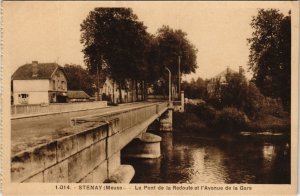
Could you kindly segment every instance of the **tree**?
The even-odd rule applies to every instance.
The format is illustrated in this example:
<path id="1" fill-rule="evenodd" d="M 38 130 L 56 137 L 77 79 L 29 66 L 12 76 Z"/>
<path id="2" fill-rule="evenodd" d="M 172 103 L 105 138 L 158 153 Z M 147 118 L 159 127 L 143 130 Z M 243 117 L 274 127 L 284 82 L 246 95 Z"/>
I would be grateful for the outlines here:
<path id="1" fill-rule="evenodd" d="M 276 99 L 264 96 L 256 86 L 253 82 L 248 82 L 244 75 L 240 73 L 227 73 L 225 77 L 226 78 L 225 82 L 220 82 L 220 80 L 216 80 L 213 86 L 213 94 L 208 97 L 206 101 L 214 107 L 218 109 L 222 109 L 226 107 L 235 108 L 239 110 L 244 112 L 250 119 L 257 119 L 263 117 L 267 115 L 273 115 L 278 116 L 282 115 L 282 103 Z"/>
<path id="2" fill-rule="evenodd" d="M 245 101 L 247 97 L 248 87 L 246 79 L 244 75 L 239 73 L 227 73 L 225 77 L 226 81 L 221 83 L 219 79 L 215 81 L 214 80 L 213 91 L 213 95 L 209 96 L 207 101 L 212 104 L 215 108 L 221 109 L 225 107 L 235 107 L 240 110 L 243 110 L 246 105 Z"/>
<path id="3" fill-rule="evenodd" d="M 226 76 L 226 83 L 228 84 L 223 87 L 225 88 L 222 88 L 222 101 L 224 105 L 231 106 L 235 107 L 239 109 L 243 109 L 245 105 L 245 100 L 247 96 L 247 81 L 244 75 L 239 73 L 227 73 Z"/>
<path id="4" fill-rule="evenodd" d="M 291 20 L 290 11 L 287 17 L 275 9 L 260 9 L 257 16 L 253 17 L 251 25 L 254 31 L 251 38 L 247 39 L 250 45 L 249 66 L 253 73 L 253 79 L 258 87 L 264 95 L 272 97 L 280 97 L 286 109 L 290 110 L 291 86 Z"/>
<path id="5" fill-rule="evenodd" d="M 256 119 L 261 116 L 266 114 L 263 114 L 263 102 L 265 98 L 253 82 L 250 82 L 248 85 L 246 97 L 244 101 L 245 101 L 245 104 L 243 109 L 246 114 L 253 119 Z"/>
<path id="6" fill-rule="evenodd" d="M 142 73 L 146 71 L 145 58 L 147 46 L 149 40 L 149 36 L 143 23 L 139 21 L 137 17 L 130 8 L 95 8 L 81 24 L 81 42 L 84 46 L 83 50 L 85 63 L 86 63 L 89 71 L 94 73 L 98 70 L 106 69 L 112 79 L 118 84 L 120 97 L 122 103 L 121 88 L 126 84 L 126 80 L 131 79 L 136 80 L 141 79 Z M 103 60 L 107 66 L 104 66 Z"/>
<path id="7" fill-rule="evenodd" d="M 195 71 L 197 67 L 197 63 L 196 58 L 197 49 L 190 42 L 187 38 L 187 34 L 180 29 L 174 30 L 167 26 L 164 26 L 158 30 L 156 38 L 157 44 L 157 62 L 160 66 L 160 73 L 164 73 L 167 74 L 164 69 L 165 66 L 170 69 L 172 73 L 172 78 L 173 82 L 177 84 L 178 79 L 178 64 L 178 59 L 180 55 L 180 70 L 181 74 L 188 74 Z M 175 77 L 173 76 L 177 76 L 177 78 Z"/>
<path id="8" fill-rule="evenodd" d="M 185 96 L 192 99 L 197 99 L 201 98 L 204 99 L 207 95 L 207 80 L 203 80 L 200 76 L 196 81 L 193 77 L 192 80 L 189 82 L 183 81 L 181 85 L 183 90 L 185 91 Z"/>
<path id="9" fill-rule="evenodd" d="M 67 64 L 64 66 L 64 70 L 66 74 L 68 82 L 68 89 L 71 90 L 82 90 L 84 91 L 91 96 L 93 96 L 95 92 L 95 87 L 94 89 L 95 82 L 94 78 L 90 75 L 89 74 L 87 70 L 78 65 L 70 64 L 72 65 Z"/>

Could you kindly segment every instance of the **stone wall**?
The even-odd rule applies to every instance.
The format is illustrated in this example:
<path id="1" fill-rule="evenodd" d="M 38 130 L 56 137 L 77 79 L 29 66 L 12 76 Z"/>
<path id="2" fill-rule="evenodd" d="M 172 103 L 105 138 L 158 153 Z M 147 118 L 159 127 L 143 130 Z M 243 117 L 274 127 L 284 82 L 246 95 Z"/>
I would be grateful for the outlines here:
<path id="1" fill-rule="evenodd" d="M 11 106 L 11 112 L 13 118 L 16 115 L 25 115 L 36 114 L 55 113 L 68 112 L 75 111 L 93 109 L 106 107 L 108 102 L 104 101 L 94 101 L 96 102 L 68 103 L 58 103 L 44 104 L 46 105 L 41 104 L 37 104 L 19 105 L 15 105 Z"/>
<path id="2" fill-rule="evenodd" d="M 35 148 L 29 151 L 23 152 L 16 155 L 11 159 L 11 178 L 12 182 L 80 182 L 92 176 L 94 182 L 103 182 L 107 176 L 107 159 L 106 155 L 107 147 L 106 145 L 107 141 L 107 136 L 110 125 L 106 123 L 94 128 L 80 132 L 79 134 L 68 136 L 44 145 Z"/>
<path id="3" fill-rule="evenodd" d="M 84 130 L 76 134 L 64 137 L 54 141 L 14 155 L 11 159 L 11 182 L 68 182 L 72 183 L 79 182 L 90 182 L 99 183 L 103 182 L 111 176 L 120 166 L 120 150 L 126 146 L 133 139 L 142 132 L 167 109 L 166 103 L 160 103 L 123 112 L 109 115 L 105 117 L 105 122 L 100 123 L 98 126 Z"/>

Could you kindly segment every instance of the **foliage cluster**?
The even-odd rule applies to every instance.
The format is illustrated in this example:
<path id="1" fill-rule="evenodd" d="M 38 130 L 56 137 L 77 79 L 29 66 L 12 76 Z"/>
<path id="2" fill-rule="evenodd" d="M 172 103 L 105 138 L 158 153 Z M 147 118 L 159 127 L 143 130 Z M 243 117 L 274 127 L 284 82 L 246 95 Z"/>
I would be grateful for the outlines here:
<path id="1" fill-rule="evenodd" d="M 93 96 L 95 91 L 94 82 L 94 77 L 88 73 L 88 71 L 79 65 L 67 64 L 64 67 L 64 71 L 66 74 L 68 82 L 68 89 L 71 90 L 81 90 L 85 91 L 88 95 Z"/>
<path id="2" fill-rule="evenodd" d="M 279 97 L 282 101 L 285 108 L 288 112 L 290 110 L 291 86 L 291 17 L 290 12 L 286 16 L 277 9 L 259 9 L 257 15 L 252 18 L 251 26 L 253 29 L 252 37 L 247 40 L 250 46 L 249 65 L 254 74 L 253 79 L 256 85 L 264 95 L 274 98 Z"/>
<path id="3" fill-rule="evenodd" d="M 225 107 L 233 107 L 239 110 L 244 112 L 248 117 L 252 119 L 256 119 L 260 118 L 264 115 L 275 115 L 280 116 L 284 112 L 281 100 L 278 97 L 277 99 L 269 97 L 264 96 L 252 81 L 248 82 L 243 74 L 235 73 L 228 73 L 226 76 L 226 83 L 222 85 L 220 84 L 215 84 L 213 92 L 214 90 L 213 96 L 208 96 L 206 100 L 207 102 L 217 109 L 222 109 Z"/>
<path id="4" fill-rule="evenodd" d="M 274 118 L 282 118 L 285 114 L 282 103 L 280 99 L 276 99 L 264 96 L 253 82 L 248 82 L 245 77 L 245 76 L 239 73 L 228 73 L 225 78 L 227 79 L 221 84 L 219 80 L 215 81 L 216 83 L 213 87 L 212 92 L 205 97 L 205 102 L 197 105 L 187 105 L 187 110 L 195 114 L 206 123 L 207 126 L 221 132 L 231 132 L 237 130 L 244 130 L 248 128 L 250 121 L 255 122 L 264 119 L 268 116 L 274 116 Z M 269 123 L 269 127 L 273 126 Z M 251 126 L 253 129 L 253 122 Z M 284 124 L 283 127 L 287 127 Z"/>
<path id="5" fill-rule="evenodd" d="M 203 100 L 206 96 L 207 98 L 207 88 L 208 80 L 205 80 L 199 77 L 197 80 L 193 79 L 189 82 L 185 81 L 182 82 L 181 87 L 184 90 L 185 96 L 191 99 L 197 99 L 202 98 Z"/>
<path id="6" fill-rule="evenodd" d="M 214 129 L 219 131 L 220 132 L 224 133 L 229 132 L 240 131 L 246 128 L 249 121 L 247 117 L 244 112 L 240 111 L 236 108 L 232 107 L 224 107 L 216 116 L 213 125 L 214 125 Z"/>
<path id="7" fill-rule="evenodd" d="M 131 8 L 95 8 L 81 24 L 81 42 L 84 47 L 83 51 L 84 55 L 84 59 L 91 74 L 98 74 L 98 72 L 105 72 L 119 85 L 119 91 L 128 81 L 132 81 L 132 88 L 135 84 L 136 91 L 145 93 L 148 86 L 159 79 L 167 81 L 168 76 L 165 67 L 169 68 L 172 73 L 172 79 L 178 78 L 178 68 L 177 59 L 181 56 L 181 72 L 187 74 L 195 71 L 197 66 L 196 61 L 196 55 L 197 49 L 190 42 L 187 38 L 187 34 L 180 29 L 174 30 L 167 26 L 163 26 L 158 30 L 156 35 L 152 35 L 147 32 L 147 28 L 138 18 L 133 12 Z M 119 93 L 121 102 L 122 102 L 121 92 Z"/>
<path id="8" fill-rule="evenodd" d="M 197 104 L 196 106 L 194 105 L 189 104 L 186 106 L 186 110 L 191 112 L 195 114 L 201 119 L 205 121 L 208 126 L 212 126 L 213 122 L 214 121 L 217 114 L 217 110 L 213 107 L 208 104 L 204 103 L 202 104 Z"/>
<path id="9" fill-rule="evenodd" d="M 186 111 L 189 113 L 194 114 L 199 118 L 198 122 L 199 122 L 203 121 L 206 125 L 208 127 L 214 130 L 214 133 L 233 133 L 239 131 L 244 130 L 247 128 L 249 121 L 247 115 L 243 112 L 234 107 L 224 107 L 223 109 L 217 110 L 213 107 L 206 103 L 202 103 L 196 105 L 188 104 L 186 107 Z M 192 122 L 193 118 L 191 118 Z"/>
<path id="10" fill-rule="evenodd" d="M 175 112 L 173 116 L 173 127 L 177 130 L 182 130 L 185 132 L 189 132 L 200 131 L 202 132 L 207 130 L 206 122 L 204 122 L 198 115 L 193 112 L 187 112 L 181 113 Z"/>

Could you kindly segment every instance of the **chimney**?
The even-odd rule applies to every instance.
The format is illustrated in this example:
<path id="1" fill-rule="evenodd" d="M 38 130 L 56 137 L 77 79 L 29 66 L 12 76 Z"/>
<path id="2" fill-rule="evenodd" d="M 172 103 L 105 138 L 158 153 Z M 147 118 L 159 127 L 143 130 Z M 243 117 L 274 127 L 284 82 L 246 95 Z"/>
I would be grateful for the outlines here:
<path id="1" fill-rule="evenodd" d="M 239 65 L 239 73 L 240 75 L 244 74 L 244 70 L 241 65 L 240 67 Z"/>
<path id="2" fill-rule="evenodd" d="M 38 61 L 32 61 L 32 77 L 37 77 L 38 75 L 38 70 L 37 65 L 38 67 Z"/>

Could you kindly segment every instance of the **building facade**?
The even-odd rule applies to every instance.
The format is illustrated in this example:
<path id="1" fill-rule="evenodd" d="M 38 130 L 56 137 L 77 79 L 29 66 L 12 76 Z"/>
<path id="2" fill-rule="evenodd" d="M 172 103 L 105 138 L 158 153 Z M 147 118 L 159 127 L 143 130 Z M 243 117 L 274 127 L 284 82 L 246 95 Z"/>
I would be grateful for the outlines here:
<path id="1" fill-rule="evenodd" d="M 13 105 L 26 104 L 35 104 L 48 103 L 67 102 L 67 80 L 66 75 L 62 67 L 55 63 L 39 63 L 36 61 L 34 61 L 30 64 L 26 64 L 18 68 L 12 76 Z"/>
<path id="2" fill-rule="evenodd" d="M 226 76 L 228 74 L 238 73 L 242 75 L 244 74 L 244 70 L 241 65 L 240 67 L 239 65 L 239 71 L 236 71 L 228 67 L 223 71 L 218 74 L 210 79 L 209 83 L 207 85 L 207 92 L 209 96 L 214 94 L 216 89 L 218 88 L 222 88 L 222 87 L 227 85 L 227 81 Z M 220 86 L 217 86 L 218 85 Z"/>
<path id="3" fill-rule="evenodd" d="M 113 80 L 108 77 L 106 77 L 105 80 L 100 81 L 99 88 L 100 99 L 104 101 L 106 101 L 116 103 L 120 103 L 120 96 L 119 87 Z M 129 102 L 131 101 L 130 98 L 131 93 L 127 90 L 123 89 L 121 89 L 122 102 Z"/>

